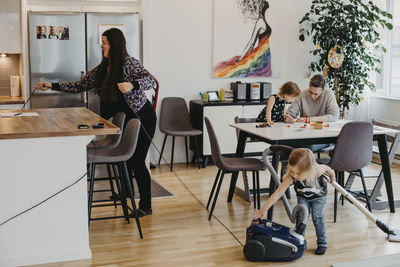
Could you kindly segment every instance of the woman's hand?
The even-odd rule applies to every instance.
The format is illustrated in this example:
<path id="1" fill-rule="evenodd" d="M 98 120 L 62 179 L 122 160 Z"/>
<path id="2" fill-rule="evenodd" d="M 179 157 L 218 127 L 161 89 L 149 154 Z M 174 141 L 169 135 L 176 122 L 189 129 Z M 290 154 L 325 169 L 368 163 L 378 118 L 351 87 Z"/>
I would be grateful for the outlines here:
<path id="1" fill-rule="evenodd" d="M 35 87 L 36 90 L 40 90 L 44 91 L 47 90 L 52 89 L 52 84 L 48 82 L 38 82 Z"/>
<path id="2" fill-rule="evenodd" d="M 122 93 L 126 93 L 132 90 L 133 88 L 133 84 L 129 82 L 123 82 L 121 83 L 117 83 L 118 87 L 118 88 Z"/>

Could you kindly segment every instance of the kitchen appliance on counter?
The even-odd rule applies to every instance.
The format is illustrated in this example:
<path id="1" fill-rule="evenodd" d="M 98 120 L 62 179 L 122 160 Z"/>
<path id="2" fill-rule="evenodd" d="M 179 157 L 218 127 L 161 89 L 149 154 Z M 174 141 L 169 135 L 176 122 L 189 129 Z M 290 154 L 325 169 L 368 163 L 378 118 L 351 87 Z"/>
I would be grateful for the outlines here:
<path id="1" fill-rule="evenodd" d="M 140 19 L 138 13 L 94 13 L 72 12 L 29 12 L 29 40 L 30 62 L 30 87 L 31 93 L 37 82 L 44 81 L 53 82 L 78 81 L 86 72 L 91 70 L 99 64 L 102 58 L 102 53 L 100 41 L 102 32 L 113 27 L 121 29 L 126 39 L 128 54 L 140 60 Z M 99 114 L 100 110 L 99 98 L 94 94 L 93 90 L 79 94 L 73 94 L 48 90 L 46 91 L 36 91 L 31 100 L 31 108 L 77 107 L 85 106 Z"/>
<path id="2" fill-rule="evenodd" d="M 261 95 L 261 87 L 260 83 L 251 83 L 249 87 L 249 100 L 252 101 L 260 101 Z"/>
<path id="3" fill-rule="evenodd" d="M 272 84 L 268 82 L 262 82 L 260 83 L 261 87 L 261 101 L 263 100 L 267 100 L 272 93 Z"/>
<path id="4" fill-rule="evenodd" d="M 231 83 L 231 89 L 234 93 L 234 101 L 246 101 L 248 93 L 247 92 L 248 84 L 246 83 L 242 83 L 239 81 L 238 81 L 234 83 Z"/>

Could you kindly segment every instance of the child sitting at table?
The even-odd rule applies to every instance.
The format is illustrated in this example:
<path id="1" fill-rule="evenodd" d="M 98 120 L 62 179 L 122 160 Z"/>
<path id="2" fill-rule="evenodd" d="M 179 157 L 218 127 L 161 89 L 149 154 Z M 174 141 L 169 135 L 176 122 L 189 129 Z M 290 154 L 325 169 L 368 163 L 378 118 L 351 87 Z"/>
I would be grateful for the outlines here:
<path id="1" fill-rule="evenodd" d="M 325 254 L 327 248 L 326 233 L 326 229 L 324 221 L 324 208 L 326 203 L 327 183 L 321 175 L 325 173 L 330 177 L 331 181 L 335 181 L 335 173 L 329 166 L 318 164 L 315 159 L 314 155 L 309 149 L 299 148 L 292 151 L 289 157 L 288 164 L 288 169 L 281 183 L 274 193 L 271 195 L 261 209 L 254 212 L 254 219 L 263 218 L 271 206 L 273 206 L 281 197 L 289 187 L 289 186 L 293 184 L 297 197 L 297 203 L 306 205 L 312 216 L 313 223 L 315 227 L 317 238 L 317 249 L 314 254 L 321 255 Z"/>
<path id="2" fill-rule="evenodd" d="M 267 122 L 267 124 L 273 124 L 273 122 L 280 122 L 284 120 L 285 108 L 285 104 L 290 103 L 300 94 L 300 90 L 296 83 L 291 82 L 287 82 L 282 85 L 278 94 L 274 94 L 270 96 L 266 108 L 265 106 L 256 119 L 257 122 Z"/>

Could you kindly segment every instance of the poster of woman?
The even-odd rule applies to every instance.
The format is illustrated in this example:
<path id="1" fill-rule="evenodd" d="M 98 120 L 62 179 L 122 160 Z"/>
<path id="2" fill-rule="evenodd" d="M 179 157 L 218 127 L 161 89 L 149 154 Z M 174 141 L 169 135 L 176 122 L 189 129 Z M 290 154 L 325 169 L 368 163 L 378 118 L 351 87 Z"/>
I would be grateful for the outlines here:
<path id="1" fill-rule="evenodd" d="M 214 77 L 268 77 L 272 76 L 270 39 L 272 31 L 271 27 L 268 22 L 268 15 L 270 6 L 268 1 L 264 0 L 215 0 L 214 11 Z M 227 20 L 221 21 L 222 16 Z M 237 18 L 229 19 L 229 16 Z"/>

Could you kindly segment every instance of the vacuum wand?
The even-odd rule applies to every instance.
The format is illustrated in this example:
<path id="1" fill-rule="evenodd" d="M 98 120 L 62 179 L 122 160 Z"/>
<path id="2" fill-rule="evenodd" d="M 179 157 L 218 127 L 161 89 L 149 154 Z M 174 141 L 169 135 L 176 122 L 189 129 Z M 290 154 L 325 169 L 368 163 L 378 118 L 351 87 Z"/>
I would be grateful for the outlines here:
<path id="1" fill-rule="evenodd" d="M 323 174 L 323 178 L 329 183 L 337 190 L 341 193 L 340 194 L 344 197 L 352 204 L 358 209 L 370 220 L 378 226 L 381 230 L 387 234 L 388 234 L 388 237 L 389 241 L 396 242 L 400 242 L 400 230 L 395 229 L 391 229 L 384 223 L 378 219 L 368 210 L 362 205 L 361 206 L 360 202 L 347 191 L 336 182 L 334 181 L 331 182 L 330 178 L 325 174 Z"/>

